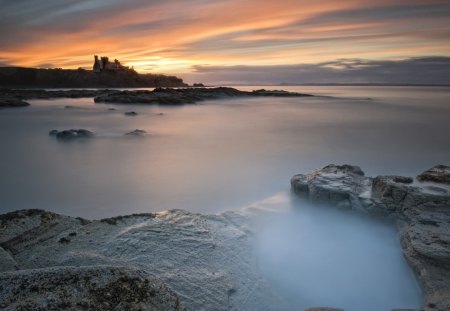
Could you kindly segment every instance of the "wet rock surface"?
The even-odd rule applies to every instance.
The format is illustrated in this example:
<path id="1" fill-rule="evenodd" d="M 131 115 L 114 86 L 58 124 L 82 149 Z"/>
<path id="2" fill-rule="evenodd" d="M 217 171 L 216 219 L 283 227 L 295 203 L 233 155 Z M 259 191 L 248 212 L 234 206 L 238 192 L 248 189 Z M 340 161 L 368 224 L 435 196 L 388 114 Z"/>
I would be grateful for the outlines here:
<path id="1" fill-rule="evenodd" d="M 140 136 L 138 137 L 144 136 L 148 133 L 144 130 L 137 129 L 135 130 L 134 130 L 125 134 L 125 135 L 136 136 Z"/>
<path id="2" fill-rule="evenodd" d="M 293 310 L 261 274 L 252 250 L 253 229 L 250 223 L 260 210 L 250 208 L 242 211 L 203 215 L 180 210 L 120 216 L 91 221 L 57 214 L 41 210 L 22 210 L 0 215 L 0 293 L 1 309 L 37 309 L 102 310 L 177 310 L 184 308 L 188 310 Z M 442 191 L 430 190 L 428 182 L 422 183 L 400 176 L 365 177 L 360 167 L 348 165 L 330 165 L 304 175 L 297 175 L 292 178 L 292 188 L 299 196 L 315 201 L 392 218 L 397 221 L 404 253 L 408 261 L 418 274 L 425 296 L 424 310 L 449 310 L 450 251 L 448 246 L 450 241 L 449 191 L 447 185 L 432 184 Z M 340 310 L 318 307 L 308 310 Z"/>
<path id="3" fill-rule="evenodd" d="M 69 90 L 55 90 L 33 89 L 0 89 L 0 98 L 20 100 L 35 99 L 43 99 L 66 98 L 90 98 L 101 95 L 116 92 L 115 90 L 102 89 L 94 90 L 77 89 Z"/>
<path id="4" fill-rule="evenodd" d="M 23 100 L 34 99 L 76 98 L 94 98 L 95 103 L 146 104 L 171 105 L 191 104 L 205 100 L 222 99 L 236 97 L 298 97 L 313 96 L 313 95 L 277 90 L 273 91 L 263 90 L 256 90 L 251 92 L 243 91 L 228 87 L 217 87 L 215 88 L 156 88 L 152 91 L 143 90 L 123 91 L 104 89 L 85 90 L 81 89 L 63 90 L 22 89 L 0 89 L 0 107 L 7 107 L 26 106 L 29 104 Z"/>
<path id="5" fill-rule="evenodd" d="M 418 180 L 429 180 L 442 182 L 438 184 L 425 182 L 414 183 L 412 178 L 400 176 L 389 176 L 365 177 L 360 168 L 356 166 L 346 165 L 329 165 L 320 169 L 315 170 L 308 174 L 298 174 L 291 178 L 291 189 L 299 196 L 312 201 L 330 204 L 334 206 L 366 212 L 378 216 L 384 216 L 395 220 L 398 226 L 404 254 L 409 263 L 417 273 L 423 289 L 425 302 L 424 310 L 450 310 L 450 189 L 445 181 L 448 167 L 441 165 L 436 166 L 418 176 Z"/>
<path id="6" fill-rule="evenodd" d="M 60 131 L 56 130 L 51 130 L 49 133 L 50 136 L 55 136 L 57 139 L 62 140 L 70 140 L 82 138 L 90 138 L 94 136 L 94 133 L 88 130 L 84 129 L 70 129 L 68 130 L 64 130 Z"/>
<path id="7" fill-rule="evenodd" d="M 0 310 L 131 310 L 185 310 L 181 305 L 176 294 L 171 290 L 159 279 L 141 270 L 122 267 L 104 266 L 72 267 L 67 266 L 0 273 Z"/>
<path id="8" fill-rule="evenodd" d="M 125 112 L 124 115 L 127 116 L 136 116 L 139 114 L 133 111 L 129 111 L 131 112 Z"/>
<path id="9" fill-rule="evenodd" d="M 261 275 L 257 267 L 250 242 L 252 234 L 248 226 L 249 219 L 241 213 L 230 212 L 214 215 L 202 215 L 179 210 L 156 213 L 136 214 L 91 221 L 56 214 L 40 210 L 23 210 L 0 215 L 0 245 L 12 261 L 11 265 L 0 265 L 0 300 L 3 304 L 0 309 L 10 310 L 23 306 L 32 310 L 44 306 L 52 306 L 49 310 L 178 310 L 184 307 L 189 310 L 291 310 L 287 304 Z"/>
<path id="10" fill-rule="evenodd" d="M 20 98 L 11 97 L 3 96 L 0 95 L 0 108 L 5 108 L 24 107 L 29 106 L 29 103 Z"/>
<path id="11" fill-rule="evenodd" d="M 428 170 L 417 176 L 417 179 L 421 181 L 428 181 L 432 182 L 448 184 L 450 185 L 450 168 L 449 166 L 441 165 L 437 165 L 432 168 Z"/>
<path id="12" fill-rule="evenodd" d="M 260 90 L 249 92 L 227 87 L 218 87 L 216 88 L 157 88 L 152 91 L 141 90 L 135 91 L 120 91 L 97 96 L 93 99 L 97 103 L 110 103 L 133 104 L 148 104 L 171 105 L 192 104 L 200 101 L 236 97 L 256 97 L 260 96 L 285 97 L 298 97 L 311 96 L 313 95 L 282 91 L 272 91 Z"/>

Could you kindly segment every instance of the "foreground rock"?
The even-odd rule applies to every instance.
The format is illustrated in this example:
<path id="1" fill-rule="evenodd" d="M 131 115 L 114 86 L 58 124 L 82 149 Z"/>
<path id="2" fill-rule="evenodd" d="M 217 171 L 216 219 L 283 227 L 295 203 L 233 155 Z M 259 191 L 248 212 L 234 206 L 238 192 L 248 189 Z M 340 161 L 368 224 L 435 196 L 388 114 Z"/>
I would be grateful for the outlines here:
<path id="1" fill-rule="evenodd" d="M 133 104 L 152 104 L 169 105 L 192 104 L 200 101 L 207 100 L 220 99 L 238 97 L 263 97 L 267 96 L 274 97 L 300 97 L 311 96 L 313 95 L 282 91 L 272 91 L 260 90 L 249 92 L 227 87 L 219 87 L 215 88 L 180 88 L 176 89 L 168 88 L 157 88 L 152 91 L 141 90 L 135 91 L 119 91 L 97 96 L 93 99 L 97 103 L 110 103 Z"/>
<path id="2" fill-rule="evenodd" d="M 102 266 L 89 266 L 85 267 L 61 267 L 15 271 L 0 274 L 0 283 L 4 287 L 0 291 L 0 309 L 17 310 L 120 310 L 126 311 L 131 310 L 184 310 L 176 294 L 171 290 L 159 279 L 141 270 L 131 269 L 122 267 Z"/>
<path id="3" fill-rule="evenodd" d="M 68 130 L 61 130 L 63 131 L 54 130 L 50 131 L 49 134 L 50 136 L 54 136 L 58 139 L 63 140 L 70 140 L 82 138 L 90 138 L 94 136 L 94 133 L 88 130 L 84 129 L 70 129 Z"/>
<path id="4" fill-rule="evenodd" d="M 418 180 L 421 181 L 427 181 L 440 183 L 449 184 L 450 186 L 450 167 L 448 167 L 444 165 L 437 165 L 432 168 L 428 170 L 417 176 Z"/>
<path id="5" fill-rule="evenodd" d="M 0 309 L 10 310 L 22 306 L 31 306 L 27 310 L 37 310 L 39 306 L 53 306 L 47 310 L 156 310 L 178 310 L 183 306 L 190 310 L 292 310 L 260 274 L 252 253 L 251 234 L 246 216 L 239 213 L 229 212 L 216 215 L 201 215 L 179 210 L 157 213 L 131 215 L 92 221 L 60 215 L 40 210 L 24 210 L 0 215 L 0 245 L 5 252 L 0 252 L 0 267 L 4 270 L 0 274 Z M 178 305 L 174 292 L 181 301 Z"/>
<path id="6" fill-rule="evenodd" d="M 450 168 L 442 165 L 437 166 L 419 175 L 418 180 L 430 180 L 435 182 L 414 183 L 413 178 L 400 176 L 378 176 L 374 178 L 366 177 L 359 167 L 348 165 L 329 165 L 323 168 L 315 170 L 308 174 L 301 174 L 293 176 L 291 180 L 292 190 L 301 197 L 306 198 L 315 202 L 326 203 L 343 208 L 352 209 L 369 213 L 378 216 L 382 215 L 394 219 L 398 224 L 403 250 L 408 261 L 417 273 L 424 292 L 425 310 L 450 310 L 450 188 L 447 184 L 448 173 Z"/>

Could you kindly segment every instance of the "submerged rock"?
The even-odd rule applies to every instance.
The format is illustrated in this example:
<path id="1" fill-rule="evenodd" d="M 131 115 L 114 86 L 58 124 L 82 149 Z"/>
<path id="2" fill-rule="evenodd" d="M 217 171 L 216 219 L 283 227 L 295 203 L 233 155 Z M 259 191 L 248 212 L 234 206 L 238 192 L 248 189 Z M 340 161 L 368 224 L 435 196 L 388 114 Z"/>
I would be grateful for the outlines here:
<path id="1" fill-rule="evenodd" d="M 84 129 L 71 129 L 69 130 L 64 130 L 60 131 L 56 130 L 51 130 L 49 133 L 50 136 L 54 136 L 58 139 L 63 140 L 70 140 L 80 138 L 90 138 L 94 136 L 94 133 L 88 130 Z"/>
<path id="2" fill-rule="evenodd" d="M 383 215 L 397 221 L 404 253 L 409 263 L 418 274 L 425 296 L 425 304 L 426 310 L 450 310 L 450 188 L 445 185 L 441 187 L 420 185 L 414 184 L 412 178 L 400 176 L 389 176 L 365 177 L 360 168 L 356 166 L 348 166 L 329 165 L 323 168 L 315 170 L 308 174 L 299 174 L 292 177 L 291 182 L 292 190 L 299 196 L 315 202 L 319 202 L 348 208 L 376 215 Z M 418 180 L 430 180 L 446 183 L 448 171 L 448 166 L 438 165 L 418 176 Z"/>
<path id="3" fill-rule="evenodd" d="M 25 107 L 30 105 L 29 103 L 20 98 L 12 97 L 0 97 L 0 108 L 4 108 L 21 107 Z"/>
<path id="4" fill-rule="evenodd" d="M 127 133 L 124 135 L 139 136 L 144 136 L 147 132 L 144 130 L 137 129 L 135 130 Z"/>
<path id="5" fill-rule="evenodd" d="M 418 181 L 427 181 L 439 183 L 450 184 L 450 168 L 449 166 L 441 165 L 437 165 L 417 176 Z"/>
<path id="6" fill-rule="evenodd" d="M 125 112 L 124 115 L 127 116 L 136 116 L 139 114 L 133 111 L 129 111 L 131 112 Z"/>

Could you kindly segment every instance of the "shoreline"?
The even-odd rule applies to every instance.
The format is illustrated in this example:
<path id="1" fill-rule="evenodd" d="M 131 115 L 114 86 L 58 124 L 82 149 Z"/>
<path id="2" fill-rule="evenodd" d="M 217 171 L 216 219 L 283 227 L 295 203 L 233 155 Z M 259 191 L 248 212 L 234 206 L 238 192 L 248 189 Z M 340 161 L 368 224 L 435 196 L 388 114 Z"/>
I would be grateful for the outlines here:
<path id="1" fill-rule="evenodd" d="M 240 308 L 251 291 L 255 296 L 250 308 L 265 308 L 270 301 L 276 307 L 283 310 L 284 303 L 255 268 L 249 269 L 251 230 L 247 225 L 255 214 L 267 211 L 250 208 L 242 211 L 231 211 L 207 215 L 180 210 L 119 216 L 92 221 L 80 218 L 70 217 L 40 210 L 22 210 L 0 215 L 0 245 L 1 267 L 0 282 L 25 282 L 27 273 L 34 274 L 37 268 L 45 285 L 49 274 L 55 278 L 53 267 L 66 267 L 89 266 L 93 269 L 88 273 L 91 277 L 106 266 L 111 267 L 139 268 L 160 278 L 180 299 L 179 308 L 197 309 L 206 307 L 220 310 Z M 418 274 L 424 296 L 425 310 L 445 310 L 450 304 L 448 286 L 450 279 L 446 263 L 450 255 L 442 246 L 449 237 L 450 216 L 448 212 L 450 196 L 447 184 L 436 188 L 419 187 L 407 177 L 391 176 L 366 177 L 358 167 L 329 165 L 305 175 L 295 175 L 292 179 L 292 190 L 301 198 L 348 210 L 353 210 L 378 217 L 386 217 L 397 222 L 404 254 L 409 264 Z M 420 175 L 426 178 L 448 178 L 448 167 L 439 166 L 437 171 L 432 169 Z M 256 293 L 246 286 L 235 282 L 244 276 L 261 285 Z M 39 287 L 39 280 L 34 296 L 27 301 L 38 305 L 47 289 Z M 4 285 L 0 297 L 7 297 L 11 306 L 22 303 L 6 293 Z M 73 296 L 64 301 L 69 304 L 78 301 Z M 398 195 L 405 190 L 407 195 Z M 58 291 L 58 284 L 52 290 Z M 169 294 L 165 290 L 161 295 Z"/>

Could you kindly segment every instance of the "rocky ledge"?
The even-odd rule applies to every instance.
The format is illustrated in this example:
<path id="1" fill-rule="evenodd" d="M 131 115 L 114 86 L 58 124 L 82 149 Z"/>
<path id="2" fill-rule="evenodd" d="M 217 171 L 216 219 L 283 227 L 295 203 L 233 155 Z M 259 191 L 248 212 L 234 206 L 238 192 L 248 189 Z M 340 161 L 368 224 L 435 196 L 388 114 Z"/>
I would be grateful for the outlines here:
<path id="1" fill-rule="evenodd" d="M 128 215 L 92 221 L 65 216 L 41 210 L 22 210 L 0 215 L 0 310 L 184 310 L 290 310 L 286 302 L 275 293 L 272 287 L 259 273 L 252 252 L 251 235 L 246 216 L 237 212 L 228 212 L 215 215 L 202 215 L 179 210 L 156 213 Z"/>
<path id="2" fill-rule="evenodd" d="M 0 97 L 0 108 L 7 108 L 22 107 L 29 106 L 29 103 L 25 101 L 22 99 L 13 97 L 1 96 Z"/>
<path id="3" fill-rule="evenodd" d="M 56 130 L 51 130 L 49 133 L 50 136 L 54 136 L 58 139 L 63 140 L 71 140 L 79 138 L 90 138 L 94 136 L 94 133 L 88 130 L 84 129 L 70 129 L 68 130 L 64 130 L 60 131 Z"/>
<path id="4" fill-rule="evenodd" d="M 106 89 L 90 90 L 77 89 L 67 90 L 19 89 L 0 89 L 0 106 L 10 107 L 27 106 L 28 104 L 23 100 L 36 99 L 75 98 L 93 98 L 96 103 L 144 104 L 174 105 L 191 104 L 204 100 L 208 100 L 238 97 L 298 97 L 313 96 L 313 95 L 279 90 L 271 91 L 262 89 L 249 92 L 227 87 L 218 87 L 214 88 L 157 88 L 152 91 L 142 90 L 122 91 Z"/>
<path id="5" fill-rule="evenodd" d="M 293 176 L 291 180 L 291 188 L 298 196 L 315 202 L 324 203 L 343 208 L 356 210 L 379 216 L 389 217 L 397 223 L 405 257 L 416 272 L 421 283 L 424 295 L 425 310 L 450 310 L 450 188 L 448 184 L 448 175 L 450 167 L 442 165 L 436 166 L 419 175 L 416 180 L 410 177 L 398 176 L 378 176 L 374 178 L 364 176 L 364 172 L 358 166 L 346 165 L 329 165 L 323 168 L 315 170 L 308 174 L 301 174 Z"/>
<path id="6" fill-rule="evenodd" d="M 214 88 L 157 88 L 152 91 L 141 90 L 139 91 L 120 91 L 97 96 L 93 99 L 97 103 L 110 103 L 133 104 L 150 104 L 171 105 L 190 104 L 205 100 L 219 99 L 237 97 L 262 97 L 266 96 L 273 97 L 298 97 L 311 96 L 313 95 L 283 91 L 278 91 L 256 90 L 251 92 L 238 90 L 233 88 L 225 87 L 218 87 Z"/>

